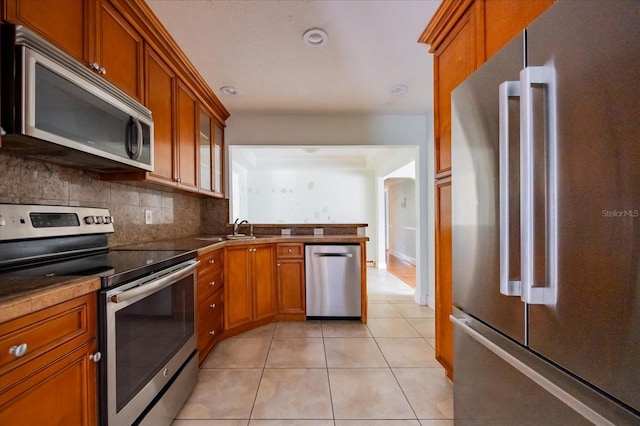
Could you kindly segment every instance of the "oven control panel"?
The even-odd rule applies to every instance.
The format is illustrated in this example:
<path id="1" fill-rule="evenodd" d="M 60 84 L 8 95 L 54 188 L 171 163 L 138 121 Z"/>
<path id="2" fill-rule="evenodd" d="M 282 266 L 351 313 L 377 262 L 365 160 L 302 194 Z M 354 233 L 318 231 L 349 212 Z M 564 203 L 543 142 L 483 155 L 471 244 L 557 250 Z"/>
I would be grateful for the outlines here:
<path id="1" fill-rule="evenodd" d="M 0 204 L 0 241 L 48 237 L 70 236 L 87 234 L 108 233 L 114 232 L 114 220 L 107 209 L 100 208 L 65 206 L 9 204 Z"/>

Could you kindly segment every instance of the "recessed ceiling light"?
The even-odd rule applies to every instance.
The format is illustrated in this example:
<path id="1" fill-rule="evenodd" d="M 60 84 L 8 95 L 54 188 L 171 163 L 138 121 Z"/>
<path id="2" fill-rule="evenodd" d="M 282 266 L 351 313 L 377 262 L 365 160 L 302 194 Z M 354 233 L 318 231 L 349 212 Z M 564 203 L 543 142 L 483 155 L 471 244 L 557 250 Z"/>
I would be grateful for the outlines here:
<path id="1" fill-rule="evenodd" d="M 401 95 L 407 92 L 408 91 L 408 87 L 405 85 L 399 84 L 393 86 L 390 91 L 392 95 Z"/>
<path id="2" fill-rule="evenodd" d="M 306 45 L 312 47 L 318 47 L 323 46 L 327 43 L 328 39 L 328 34 L 323 30 L 318 28 L 314 28 L 306 31 L 303 35 L 303 40 Z"/>
<path id="3" fill-rule="evenodd" d="M 220 90 L 221 92 L 227 95 L 236 95 L 238 92 L 236 88 L 232 86 L 224 86 L 220 88 Z"/>

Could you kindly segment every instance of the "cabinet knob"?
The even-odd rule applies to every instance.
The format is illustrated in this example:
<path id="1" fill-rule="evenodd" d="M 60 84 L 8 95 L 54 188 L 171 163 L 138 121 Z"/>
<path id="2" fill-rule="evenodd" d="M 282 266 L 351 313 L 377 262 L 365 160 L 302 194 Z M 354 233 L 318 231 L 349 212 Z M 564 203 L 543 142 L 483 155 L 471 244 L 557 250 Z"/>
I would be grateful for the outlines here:
<path id="1" fill-rule="evenodd" d="M 212 281 L 208 284 L 213 287 L 214 285 L 215 287 L 215 281 Z"/>
<path id="2" fill-rule="evenodd" d="M 289 253 L 292 253 L 292 249 L 290 247 L 288 250 Z"/>
<path id="3" fill-rule="evenodd" d="M 95 363 L 99 362 L 101 359 L 101 352 L 96 352 L 96 353 L 89 355 L 89 359 Z"/>
<path id="4" fill-rule="evenodd" d="M 88 65 L 94 70 L 97 71 L 99 71 L 100 67 L 98 63 L 97 62 L 93 62 Z"/>
<path id="5" fill-rule="evenodd" d="M 212 331 L 210 331 L 209 334 L 213 336 L 214 334 L 215 336 L 216 331 L 214 330 Z"/>
<path id="6" fill-rule="evenodd" d="M 214 303 L 210 305 L 211 308 L 215 308 L 216 306 L 216 304 Z"/>
<path id="7" fill-rule="evenodd" d="M 24 356 L 27 352 L 28 348 L 28 346 L 25 342 L 21 344 L 12 346 L 9 350 L 9 354 L 13 355 L 16 357 L 20 357 Z"/>
<path id="8" fill-rule="evenodd" d="M 281 266 L 280 263 L 277 263 L 276 266 L 279 267 Z"/>
<path id="9" fill-rule="evenodd" d="M 211 259 L 207 262 L 210 264 L 214 264 L 215 263 L 215 259 Z"/>
<path id="10" fill-rule="evenodd" d="M 106 69 L 104 67 L 100 67 L 98 71 L 100 74 L 105 75 L 106 75 Z"/>

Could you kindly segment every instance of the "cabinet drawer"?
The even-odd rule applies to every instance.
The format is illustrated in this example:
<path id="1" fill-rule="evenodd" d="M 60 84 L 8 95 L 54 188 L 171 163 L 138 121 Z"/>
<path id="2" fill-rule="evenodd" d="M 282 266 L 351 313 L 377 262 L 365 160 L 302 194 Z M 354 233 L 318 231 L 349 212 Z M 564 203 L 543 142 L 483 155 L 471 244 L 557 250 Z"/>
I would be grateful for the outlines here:
<path id="1" fill-rule="evenodd" d="M 197 302 L 199 303 L 209 297 L 216 291 L 223 288 L 223 268 L 217 268 L 212 270 L 211 270 L 206 274 L 199 276 L 197 283 Z"/>
<path id="2" fill-rule="evenodd" d="M 73 340 L 77 340 L 77 345 L 87 342 L 95 337 L 96 318 L 96 304 L 95 295 L 91 294 L 25 316 L 0 325 L 0 374 L 26 363 L 55 348 Z M 18 348 L 26 344 L 26 353 L 22 356 L 18 357 L 12 354 L 11 348 Z"/>
<path id="3" fill-rule="evenodd" d="M 223 329 L 223 312 L 224 308 L 223 295 L 224 291 L 218 291 L 198 306 L 198 324 L 197 328 L 198 340 L 198 348 L 201 353 L 206 356 L 204 353 L 213 343 L 213 341 L 218 339 L 222 333 Z"/>
<path id="4" fill-rule="evenodd" d="M 277 258 L 304 258 L 304 245 L 301 243 L 281 243 L 277 245 Z"/>
<path id="5" fill-rule="evenodd" d="M 221 268 L 223 267 L 223 250 L 222 249 L 197 257 L 200 262 L 198 268 L 198 278 L 204 274 L 208 274 L 211 270 Z"/>

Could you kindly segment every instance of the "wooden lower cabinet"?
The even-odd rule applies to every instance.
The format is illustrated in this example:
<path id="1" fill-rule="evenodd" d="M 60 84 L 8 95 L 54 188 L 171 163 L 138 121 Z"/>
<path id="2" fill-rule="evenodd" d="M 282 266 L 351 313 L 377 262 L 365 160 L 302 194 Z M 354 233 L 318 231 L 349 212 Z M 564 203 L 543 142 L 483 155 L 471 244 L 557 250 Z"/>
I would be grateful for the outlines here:
<path id="1" fill-rule="evenodd" d="M 436 358 L 444 367 L 448 377 L 453 378 L 453 328 L 449 318 L 452 312 L 452 213 L 451 178 L 437 180 L 435 191 L 436 199 L 436 257 L 435 261 L 436 287 L 435 301 L 436 305 Z"/>
<path id="2" fill-rule="evenodd" d="M 305 307 L 306 303 L 305 294 L 305 275 L 304 252 L 304 244 L 300 243 L 282 243 L 277 245 L 277 262 L 276 266 L 277 272 L 278 300 L 278 319 L 287 320 L 306 320 Z"/>
<path id="3" fill-rule="evenodd" d="M 0 324 L 0 422 L 3 426 L 52 424 L 67 425 L 93 425 L 97 424 L 96 373 L 96 363 L 92 360 L 96 352 L 96 294 L 90 294 L 55 306 Z M 13 355 L 18 347 L 26 350 L 22 356 Z"/>
<path id="4" fill-rule="evenodd" d="M 275 270 L 275 244 L 264 244 L 262 245 L 248 245 L 234 246 L 225 248 L 224 263 L 225 284 L 224 289 L 225 311 L 224 326 L 225 332 L 247 326 L 257 321 L 273 319 L 277 310 Z"/>
<path id="5" fill-rule="evenodd" d="M 220 249 L 197 257 L 200 262 L 197 272 L 196 297 L 197 302 L 196 321 L 197 344 L 199 355 L 199 364 L 202 364 L 220 339 L 223 331 L 224 305 L 224 267 L 223 257 L 224 251 Z"/>

